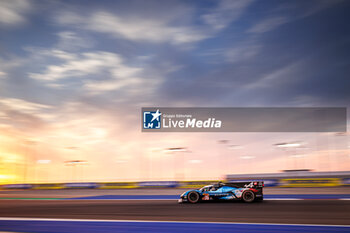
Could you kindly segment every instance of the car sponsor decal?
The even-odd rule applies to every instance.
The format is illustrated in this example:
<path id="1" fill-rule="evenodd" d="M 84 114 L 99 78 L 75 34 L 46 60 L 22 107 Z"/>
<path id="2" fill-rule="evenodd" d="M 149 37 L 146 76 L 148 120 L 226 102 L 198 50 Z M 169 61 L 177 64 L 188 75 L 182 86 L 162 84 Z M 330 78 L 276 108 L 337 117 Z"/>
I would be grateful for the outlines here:
<path id="1" fill-rule="evenodd" d="M 203 194 L 202 200 L 209 200 L 209 194 Z"/>

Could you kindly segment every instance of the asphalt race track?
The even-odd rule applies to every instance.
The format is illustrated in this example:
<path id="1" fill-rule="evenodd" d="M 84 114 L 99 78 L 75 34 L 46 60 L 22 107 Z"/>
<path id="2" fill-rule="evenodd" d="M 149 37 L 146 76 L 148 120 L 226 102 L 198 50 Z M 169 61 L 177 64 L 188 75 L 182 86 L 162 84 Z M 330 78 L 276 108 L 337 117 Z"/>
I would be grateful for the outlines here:
<path id="1" fill-rule="evenodd" d="M 0 217 L 20 217 L 43 218 L 86 219 L 132 220 L 175 221 L 228 222 L 261 223 L 305 224 L 316 224 L 347 225 L 350 223 L 350 202 L 347 200 L 325 200 L 271 201 L 267 200 L 262 202 L 248 204 L 239 202 L 217 203 L 183 204 L 177 204 L 176 200 L 100 200 L 96 201 L 90 200 L 0 200 Z"/>
<path id="2" fill-rule="evenodd" d="M 183 232 L 181 233 L 192 232 L 227 232 L 252 233 L 256 232 L 261 233 L 288 233 L 292 232 L 305 233 L 348 233 L 350 229 L 348 226 L 334 225 L 297 225 L 275 224 L 262 224 L 240 223 L 197 222 L 172 222 L 168 221 L 164 222 L 156 221 L 132 221 L 110 220 L 74 220 L 52 219 L 30 219 L 0 219 L 0 230 L 8 232 L 25 232 L 48 233 L 69 233 L 73 232 L 96 233 L 112 233 L 119 232 L 138 233 L 142 232 L 155 233 L 162 233 L 166 232 L 173 233 Z"/>
<path id="3" fill-rule="evenodd" d="M 57 233 L 84 232 L 98 233 L 103 232 L 130 232 L 134 233 L 145 232 L 157 233 L 162 232 L 231 232 L 250 233 L 254 232 L 265 233 L 296 232 L 302 233 L 309 232 L 321 233 L 340 232 L 350 232 L 350 188 L 342 187 L 343 188 L 293 189 L 266 189 L 263 202 L 247 204 L 240 202 L 220 202 L 192 204 L 178 204 L 177 199 L 184 190 L 176 189 L 92 190 L 1 190 L 0 195 L 0 232 L 24 232 Z"/>

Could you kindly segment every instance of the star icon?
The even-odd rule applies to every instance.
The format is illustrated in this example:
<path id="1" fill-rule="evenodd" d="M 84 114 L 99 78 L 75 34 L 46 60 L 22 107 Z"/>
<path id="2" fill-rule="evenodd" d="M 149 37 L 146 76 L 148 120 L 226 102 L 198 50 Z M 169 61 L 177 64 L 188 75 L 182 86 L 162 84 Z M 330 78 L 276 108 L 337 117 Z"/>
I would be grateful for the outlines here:
<path id="1" fill-rule="evenodd" d="M 159 112 L 159 108 L 156 112 L 157 113 L 152 113 L 153 118 L 152 118 L 151 122 L 153 122 L 156 118 L 158 122 L 159 120 L 159 115 L 160 117 L 162 113 Z"/>

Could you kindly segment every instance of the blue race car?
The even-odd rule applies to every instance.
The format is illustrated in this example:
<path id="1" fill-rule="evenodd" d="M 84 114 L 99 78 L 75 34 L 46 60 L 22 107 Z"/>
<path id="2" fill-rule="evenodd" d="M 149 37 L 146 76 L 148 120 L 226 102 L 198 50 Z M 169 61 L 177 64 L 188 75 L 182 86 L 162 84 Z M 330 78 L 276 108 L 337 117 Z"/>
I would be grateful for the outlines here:
<path id="1" fill-rule="evenodd" d="M 240 182 L 224 183 L 220 182 L 212 185 L 208 185 L 203 187 L 199 189 L 190 190 L 183 193 L 178 201 L 180 203 L 185 203 L 185 202 L 194 204 L 202 201 L 219 200 L 241 200 L 245 202 L 249 203 L 260 200 L 263 200 L 263 188 L 264 184 L 263 181 L 254 181 L 252 182 Z"/>

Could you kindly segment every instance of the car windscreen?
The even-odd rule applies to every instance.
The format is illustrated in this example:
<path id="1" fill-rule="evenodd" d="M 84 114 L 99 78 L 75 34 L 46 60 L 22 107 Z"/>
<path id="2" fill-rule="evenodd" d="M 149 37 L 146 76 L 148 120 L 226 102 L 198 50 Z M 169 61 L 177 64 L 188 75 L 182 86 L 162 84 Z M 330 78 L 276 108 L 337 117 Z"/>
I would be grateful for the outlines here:
<path id="1" fill-rule="evenodd" d="M 205 191 L 209 191 L 212 187 L 212 185 L 208 185 L 210 186 L 205 186 L 201 188 L 200 187 L 200 191 L 203 191 L 201 192 Z"/>

